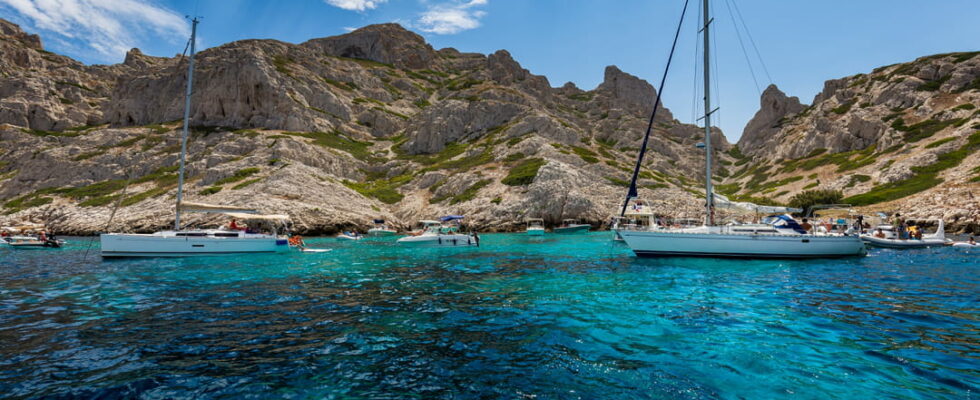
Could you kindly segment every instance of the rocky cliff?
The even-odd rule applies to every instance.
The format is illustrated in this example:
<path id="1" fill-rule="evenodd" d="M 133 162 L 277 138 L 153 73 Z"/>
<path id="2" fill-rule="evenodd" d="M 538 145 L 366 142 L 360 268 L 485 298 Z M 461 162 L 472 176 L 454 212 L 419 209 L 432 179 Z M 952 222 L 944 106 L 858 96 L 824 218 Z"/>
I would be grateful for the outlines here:
<path id="1" fill-rule="evenodd" d="M 962 229 L 980 231 L 980 119 L 980 52 L 933 55 L 910 62 L 882 67 L 868 73 L 828 81 L 810 105 L 802 105 L 796 97 L 788 97 L 773 85 L 767 88 L 761 99 L 761 109 L 747 125 L 737 146 L 740 159 L 720 190 L 735 197 L 765 197 L 777 202 L 785 202 L 796 193 L 812 189 L 842 190 L 845 202 L 859 206 L 866 211 L 900 212 L 914 219 L 944 218 L 947 223 Z"/>
<path id="2" fill-rule="evenodd" d="M 527 217 L 542 217 L 553 223 L 563 218 L 581 218 L 595 222 L 607 220 L 623 197 L 655 94 L 652 85 L 611 65 L 597 89 L 583 90 L 570 83 L 554 88 L 545 77 L 530 73 L 503 50 L 487 55 L 432 48 L 423 38 L 394 24 L 369 26 L 344 35 L 293 44 L 270 40 L 245 40 L 208 49 L 198 54 L 188 157 L 187 200 L 257 207 L 269 213 L 290 213 L 301 232 L 330 232 L 353 226 L 365 227 L 378 216 L 401 226 L 443 214 L 466 214 L 469 222 L 482 229 L 510 230 Z M 186 57 L 150 57 L 133 48 L 121 64 L 90 66 L 44 50 L 39 39 L 0 19 L 0 223 L 33 220 L 51 224 L 64 233 L 89 233 L 107 230 L 150 231 L 172 224 L 180 122 L 186 78 Z M 673 215 L 696 217 L 700 214 L 699 183 L 703 177 L 698 128 L 677 122 L 666 108 L 658 112 L 650 154 L 640 176 L 641 195 Z M 715 142 L 722 164 L 737 162 L 720 131 Z M 219 223 L 217 216 L 192 215 L 191 223 Z"/>

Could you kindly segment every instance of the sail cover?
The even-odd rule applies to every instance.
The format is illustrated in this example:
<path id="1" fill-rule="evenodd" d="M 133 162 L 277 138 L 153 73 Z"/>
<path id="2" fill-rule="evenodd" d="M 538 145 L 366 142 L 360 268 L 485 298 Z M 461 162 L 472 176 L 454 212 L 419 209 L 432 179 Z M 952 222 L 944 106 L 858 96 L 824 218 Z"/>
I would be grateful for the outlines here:
<path id="1" fill-rule="evenodd" d="M 232 218 L 243 220 L 249 220 L 256 221 L 260 220 L 263 221 L 282 222 L 289 221 L 290 217 L 287 215 L 272 214 L 268 215 L 247 213 L 233 212 L 224 212 L 222 213 Z"/>
<path id="2" fill-rule="evenodd" d="M 179 210 L 183 212 L 199 212 L 222 213 L 233 213 L 254 214 L 258 214 L 258 211 L 252 208 L 249 208 L 233 206 L 215 205 L 202 203 L 182 202 L 178 205 Z"/>
<path id="3" fill-rule="evenodd" d="M 775 214 L 798 213 L 804 212 L 799 208 L 784 207 L 780 206 L 759 205 L 748 202 L 735 202 L 722 195 L 714 194 L 716 208 L 720 208 L 740 210 L 763 214 Z"/>
<path id="4" fill-rule="evenodd" d="M 372 221 L 376 224 L 384 224 L 385 222 L 385 220 L 383 219 L 375 219 Z"/>
<path id="5" fill-rule="evenodd" d="M 440 218 L 440 221 L 445 222 L 456 220 L 461 220 L 465 217 L 464 216 L 458 215 L 448 215 Z"/>

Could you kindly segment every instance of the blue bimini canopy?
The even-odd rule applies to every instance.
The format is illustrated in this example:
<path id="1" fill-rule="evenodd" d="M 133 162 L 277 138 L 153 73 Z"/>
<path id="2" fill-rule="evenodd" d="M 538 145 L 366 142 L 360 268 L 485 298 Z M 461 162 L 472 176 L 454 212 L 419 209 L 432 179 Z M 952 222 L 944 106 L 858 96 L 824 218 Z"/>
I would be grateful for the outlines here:
<path id="1" fill-rule="evenodd" d="M 384 224 L 385 222 L 385 220 L 383 219 L 375 219 L 372 221 L 376 224 Z"/>
<path id="2" fill-rule="evenodd" d="M 440 221 L 445 222 L 456 220 L 461 220 L 465 217 L 464 216 L 458 215 L 448 215 L 440 218 Z"/>
<path id="3" fill-rule="evenodd" d="M 772 224 L 776 226 L 781 226 L 792 229 L 796 232 L 802 234 L 809 233 L 801 227 L 797 221 L 790 216 L 783 214 L 785 215 L 779 215 L 773 216 L 776 220 Z M 782 221 L 782 223 L 779 222 Z"/>

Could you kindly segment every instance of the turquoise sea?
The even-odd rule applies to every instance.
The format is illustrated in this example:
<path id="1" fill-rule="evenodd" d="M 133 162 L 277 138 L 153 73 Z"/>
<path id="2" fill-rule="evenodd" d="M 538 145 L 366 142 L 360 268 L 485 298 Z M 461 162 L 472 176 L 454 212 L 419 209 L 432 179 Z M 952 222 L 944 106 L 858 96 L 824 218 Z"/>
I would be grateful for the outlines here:
<path id="1" fill-rule="evenodd" d="M 330 254 L 291 253 L 279 256 L 166 259 L 100 260 L 95 242 L 86 257 L 89 238 L 72 238 L 68 248 L 52 250 L 0 250 L 0 398 L 468 398 L 699 399 L 836 398 L 857 399 L 980 398 L 980 255 L 962 249 L 872 250 L 866 258 L 812 261 L 733 261 L 714 259 L 636 259 L 624 245 L 612 242 L 610 231 L 584 235 L 529 237 L 519 234 L 486 234 L 479 249 L 405 249 L 388 240 L 343 242 L 328 238 L 309 240 L 314 247 L 335 248 Z"/>

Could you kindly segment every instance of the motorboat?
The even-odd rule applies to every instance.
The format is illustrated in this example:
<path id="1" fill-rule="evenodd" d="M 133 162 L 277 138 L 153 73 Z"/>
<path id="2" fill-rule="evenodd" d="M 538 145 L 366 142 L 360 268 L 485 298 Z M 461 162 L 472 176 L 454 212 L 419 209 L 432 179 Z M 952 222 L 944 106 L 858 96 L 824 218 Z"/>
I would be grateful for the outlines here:
<path id="1" fill-rule="evenodd" d="M 0 236 L 0 244 L 5 244 L 12 248 L 30 249 L 33 248 L 60 248 L 67 242 L 57 239 L 52 235 L 46 234 L 44 225 L 36 224 L 30 224 L 21 226 L 0 228 L 3 232 L 3 236 Z"/>
<path id="2" fill-rule="evenodd" d="M 29 236 L 20 235 L 16 236 L 12 236 L 4 238 L 4 242 L 11 248 L 19 248 L 23 249 L 28 248 L 59 248 L 63 246 L 65 242 L 63 241 L 51 238 L 41 238 L 37 236 Z"/>
<path id="3" fill-rule="evenodd" d="M 284 231 L 288 223 L 288 215 L 260 215 L 252 208 L 183 202 L 183 193 L 189 124 L 195 60 L 196 31 L 199 20 L 194 17 L 189 43 L 188 70 L 178 170 L 178 177 L 174 229 L 147 234 L 109 233 L 100 235 L 101 253 L 102 257 L 173 257 L 214 255 L 272 253 L 287 251 L 289 247 L 286 237 L 278 234 L 280 227 Z M 269 226 L 263 230 L 229 228 L 225 229 L 184 229 L 181 224 L 181 215 L 185 212 L 221 213 L 234 218 L 247 219 Z"/>
<path id="4" fill-rule="evenodd" d="M 592 224 L 584 224 L 578 223 L 578 221 L 574 219 L 565 219 L 560 226 L 553 229 L 553 233 L 560 234 L 570 234 L 588 232 L 592 228 Z"/>
<path id="5" fill-rule="evenodd" d="M 871 246 L 886 248 L 902 249 L 911 248 L 923 248 L 941 246 L 951 243 L 951 240 L 946 239 L 944 229 L 944 222 L 941 218 L 938 222 L 936 233 L 928 234 L 923 234 L 921 239 L 909 238 L 905 239 L 899 238 L 894 227 L 880 225 L 870 233 L 861 235 L 862 240 L 867 244 Z M 881 229 L 881 233 L 878 233 L 878 229 Z M 886 230 L 890 233 L 885 235 Z"/>
<path id="6" fill-rule="evenodd" d="M 355 231 L 351 231 L 353 232 L 341 232 L 343 233 L 337 235 L 336 237 L 337 239 L 346 240 L 361 240 L 365 237 L 359 233 Z"/>
<path id="7" fill-rule="evenodd" d="M 393 236 L 397 234 L 397 231 L 388 227 L 386 224 L 384 219 L 376 219 L 372 222 L 374 222 L 375 226 L 367 231 L 368 236 Z"/>
<path id="8" fill-rule="evenodd" d="M 528 218 L 526 221 L 527 226 L 526 229 L 526 234 L 530 236 L 541 236 L 545 234 L 544 220 L 540 218 Z"/>
<path id="9" fill-rule="evenodd" d="M 420 232 L 410 234 L 410 236 L 403 237 L 397 240 L 398 244 L 413 246 L 446 246 L 450 247 L 465 246 L 479 246 L 480 237 L 475 233 L 460 233 L 460 222 L 464 216 L 452 215 L 443 217 L 438 220 L 426 220 L 420 221 L 422 228 Z"/>
<path id="10" fill-rule="evenodd" d="M 975 242 L 964 241 L 966 242 L 955 242 L 949 243 L 950 246 L 955 248 L 972 249 L 980 249 L 980 243 Z"/>
<path id="11" fill-rule="evenodd" d="M 711 116 L 715 109 L 711 105 L 711 65 L 709 48 L 712 42 L 710 36 L 713 29 L 710 0 L 703 0 L 702 20 L 698 26 L 703 42 L 701 49 L 702 60 L 706 68 L 702 68 L 704 89 L 702 119 L 704 132 L 703 141 L 695 146 L 703 149 L 705 158 L 704 205 L 704 216 L 703 225 L 698 227 L 673 227 L 658 229 L 627 227 L 618 227 L 616 231 L 637 256 L 647 257 L 670 256 L 757 258 L 813 258 L 859 256 L 867 253 L 860 235 L 843 233 L 812 233 L 803 229 L 787 214 L 804 210 L 769 206 L 733 201 L 714 193 L 712 179 L 713 154 Z M 770 221 L 769 226 L 715 225 L 715 207 L 750 210 L 755 212 L 782 216 Z M 663 85 L 658 89 L 646 132 L 643 139 L 620 215 L 624 216 L 630 202 L 638 198 L 637 181 L 641 172 L 644 158 L 663 91 Z M 664 82 L 668 75 L 665 69 Z M 682 15 L 679 28 L 684 21 Z"/>

